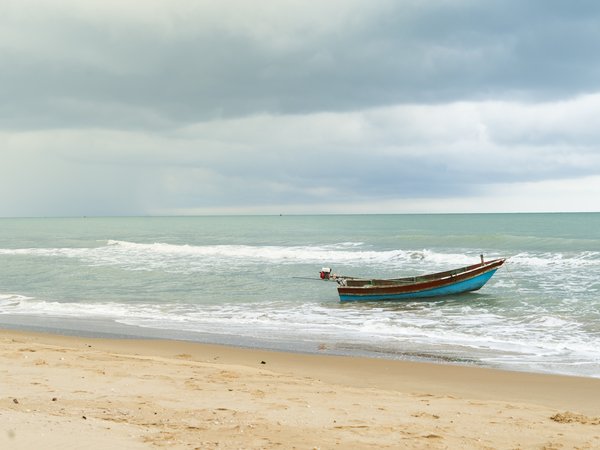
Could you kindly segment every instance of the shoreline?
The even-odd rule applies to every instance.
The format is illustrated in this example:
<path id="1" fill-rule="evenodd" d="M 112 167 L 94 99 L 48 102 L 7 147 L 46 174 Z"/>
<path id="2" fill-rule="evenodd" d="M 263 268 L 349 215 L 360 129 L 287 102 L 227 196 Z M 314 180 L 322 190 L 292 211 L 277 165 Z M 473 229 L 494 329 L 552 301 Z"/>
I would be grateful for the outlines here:
<path id="1" fill-rule="evenodd" d="M 526 364 L 513 364 L 514 367 L 495 366 L 466 355 L 456 356 L 432 352 L 418 352 L 409 350 L 398 352 L 377 351 L 371 347 L 356 345 L 357 346 L 314 341 L 310 342 L 299 342 L 282 339 L 274 341 L 251 337 L 246 337 L 233 335 L 170 330 L 120 323 L 111 319 L 93 318 L 75 319 L 24 315 L 16 316 L 4 315 L 0 321 L 0 330 L 81 338 L 140 340 L 159 340 L 228 347 L 251 350 L 262 350 L 275 352 L 314 355 L 337 356 L 353 358 L 380 359 L 387 361 L 411 362 L 439 365 L 453 365 L 471 368 L 478 368 L 509 372 L 600 379 L 600 372 L 595 376 L 568 372 L 564 373 L 541 369 L 535 370 Z"/>
<path id="2" fill-rule="evenodd" d="M 389 448 L 471 448 L 579 446 L 592 448 L 600 446 L 600 379 L 508 371 L 469 366 L 359 357 L 286 352 L 157 339 L 130 339 L 96 338 L 0 329 L 0 366 L 6 381 L 0 388 L 0 412 L 1 422 L 0 443 L 10 443 L 12 448 L 55 447 L 93 435 L 98 449 L 115 442 L 131 448 L 158 448 L 167 444 L 170 448 Z"/>

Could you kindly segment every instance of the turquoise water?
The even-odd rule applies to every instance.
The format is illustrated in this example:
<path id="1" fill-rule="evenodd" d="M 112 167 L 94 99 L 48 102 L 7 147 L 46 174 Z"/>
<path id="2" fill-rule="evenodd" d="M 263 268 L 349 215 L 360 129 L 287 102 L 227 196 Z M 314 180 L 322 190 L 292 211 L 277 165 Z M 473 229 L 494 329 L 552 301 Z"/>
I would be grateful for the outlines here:
<path id="1" fill-rule="evenodd" d="M 0 326 L 57 331 L 63 333 L 162 337 L 288 350 L 444 361 L 529 371 L 600 377 L 600 213 L 578 214 L 387 215 L 124 218 L 0 219 Z M 335 283 L 318 280 L 320 267 L 331 266 L 338 275 L 393 277 L 439 271 L 478 262 L 480 252 L 488 258 L 511 257 L 481 291 L 434 301 L 339 304 Z"/>

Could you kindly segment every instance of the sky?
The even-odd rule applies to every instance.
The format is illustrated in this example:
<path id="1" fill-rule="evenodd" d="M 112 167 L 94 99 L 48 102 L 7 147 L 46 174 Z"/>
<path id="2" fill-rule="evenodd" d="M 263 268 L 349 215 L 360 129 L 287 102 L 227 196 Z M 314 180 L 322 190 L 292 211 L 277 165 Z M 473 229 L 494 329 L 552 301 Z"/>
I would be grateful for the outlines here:
<path id="1" fill-rule="evenodd" d="M 533 212 L 552 211 L 600 211 L 600 2 L 589 0 L 571 2 L 552 0 L 323 0 L 0 0 L 0 213 L 1 217 L 140 215 Z"/>

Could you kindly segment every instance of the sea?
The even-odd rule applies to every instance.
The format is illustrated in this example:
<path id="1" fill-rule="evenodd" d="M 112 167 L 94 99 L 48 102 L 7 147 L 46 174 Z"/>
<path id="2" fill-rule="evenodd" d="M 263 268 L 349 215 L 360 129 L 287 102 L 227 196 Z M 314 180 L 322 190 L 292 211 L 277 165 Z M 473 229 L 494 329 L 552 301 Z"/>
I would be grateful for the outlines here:
<path id="1" fill-rule="evenodd" d="M 600 377 L 600 213 L 557 213 L 545 214 L 338 215 L 210 216 L 194 217 L 0 218 L 0 327 L 83 336 L 172 339 L 295 352 L 344 355 L 468 365 L 522 371 Z M 479 292 L 419 301 L 340 303 L 335 282 L 319 279 L 321 267 L 330 267 L 337 275 L 379 277 L 410 276 L 451 269 L 479 262 L 481 253 L 487 259 L 505 257 L 509 260 Z"/>

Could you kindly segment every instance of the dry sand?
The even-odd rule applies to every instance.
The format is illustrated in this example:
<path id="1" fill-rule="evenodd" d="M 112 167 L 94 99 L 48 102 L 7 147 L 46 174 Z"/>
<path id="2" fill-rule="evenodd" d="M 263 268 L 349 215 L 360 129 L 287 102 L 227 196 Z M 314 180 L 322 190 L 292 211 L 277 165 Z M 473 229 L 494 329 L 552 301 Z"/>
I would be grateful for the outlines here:
<path id="1" fill-rule="evenodd" d="M 480 368 L 318 355 L 292 354 L 169 341 L 92 339 L 0 330 L 0 449 L 79 449 L 83 448 L 268 449 L 374 449 L 389 448 L 446 449 L 475 448 L 600 449 L 600 379 L 554 376 L 489 370 Z"/>

